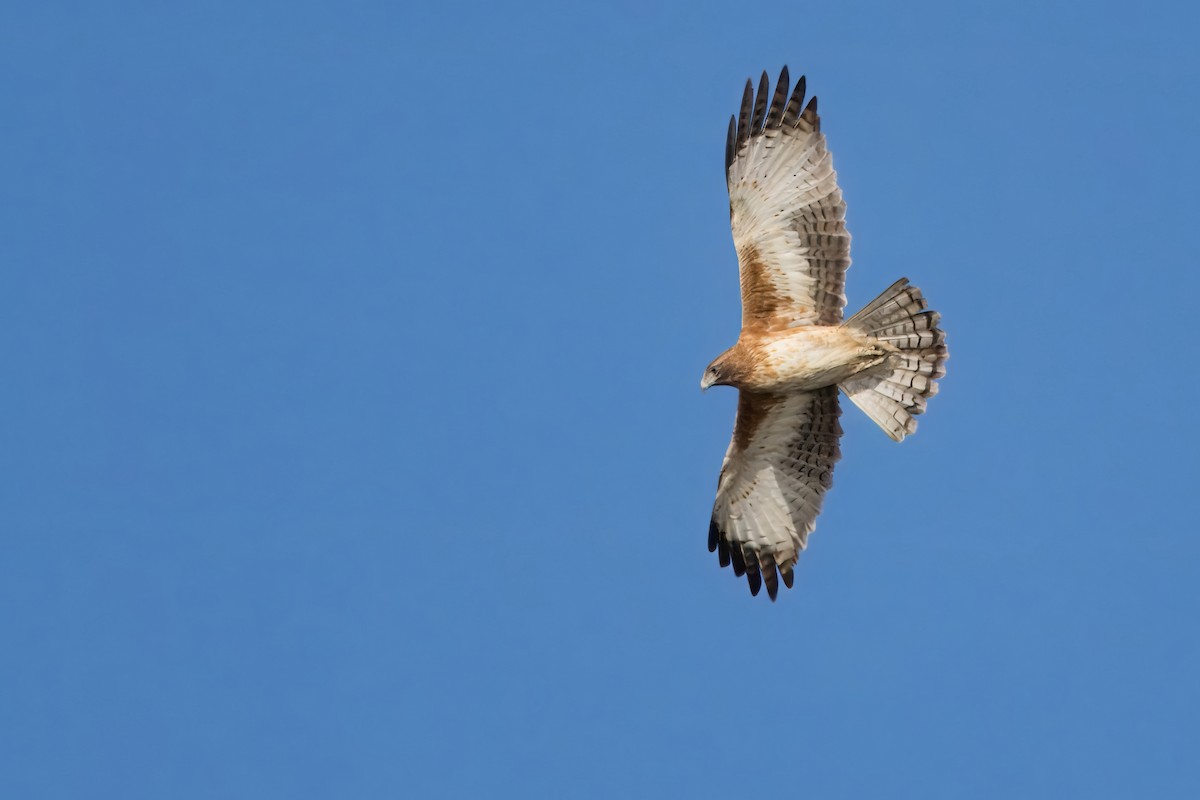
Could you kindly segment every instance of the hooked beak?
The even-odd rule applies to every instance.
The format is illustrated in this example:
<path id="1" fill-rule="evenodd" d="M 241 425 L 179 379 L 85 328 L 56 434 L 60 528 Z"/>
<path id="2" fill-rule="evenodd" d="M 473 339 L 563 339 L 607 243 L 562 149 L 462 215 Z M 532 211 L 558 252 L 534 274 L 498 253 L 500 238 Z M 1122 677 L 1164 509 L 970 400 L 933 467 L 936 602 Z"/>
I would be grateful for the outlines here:
<path id="1" fill-rule="evenodd" d="M 713 375 L 707 371 L 706 371 L 700 383 L 700 387 L 702 391 L 705 391 L 712 386 L 715 379 Z"/>

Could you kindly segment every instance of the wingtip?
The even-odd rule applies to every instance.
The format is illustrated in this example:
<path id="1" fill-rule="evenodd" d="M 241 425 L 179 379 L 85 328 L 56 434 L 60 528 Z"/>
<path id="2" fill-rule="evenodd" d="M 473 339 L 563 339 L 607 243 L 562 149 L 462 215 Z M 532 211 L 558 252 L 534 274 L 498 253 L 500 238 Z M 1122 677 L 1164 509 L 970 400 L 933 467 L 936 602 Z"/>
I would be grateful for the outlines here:
<path id="1" fill-rule="evenodd" d="M 746 574 L 746 563 L 740 547 L 735 546 L 729 548 L 731 566 L 736 576 L 740 577 Z"/>
<path id="2" fill-rule="evenodd" d="M 808 121 L 814 131 L 820 131 L 820 119 L 818 111 L 818 98 L 814 95 L 810 99 L 800 117 Z"/>
<path id="3" fill-rule="evenodd" d="M 727 133 L 725 159 L 725 172 L 728 180 L 729 171 L 737 150 L 736 144 L 737 134 L 737 128 L 736 115 L 731 115 Z"/>
<path id="4" fill-rule="evenodd" d="M 763 70 L 759 81 L 758 90 L 754 100 L 753 113 L 751 118 L 750 135 L 755 137 L 762 132 L 767 113 L 768 101 L 768 95 L 770 84 L 767 72 Z"/>
<path id="5" fill-rule="evenodd" d="M 778 583 L 778 577 L 774 560 L 764 560 L 762 567 L 762 575 L 767 588 L 769 598 L 773 602 L 776 600 L 779 588 Z"/>
<path id="6" fill-rule="evenodd" d="M 760 574 L 755 570 L 748 569 L 746 574 L 752 596 L 757 596 L 761 590 L 762 584 L 762 580 Z"/>

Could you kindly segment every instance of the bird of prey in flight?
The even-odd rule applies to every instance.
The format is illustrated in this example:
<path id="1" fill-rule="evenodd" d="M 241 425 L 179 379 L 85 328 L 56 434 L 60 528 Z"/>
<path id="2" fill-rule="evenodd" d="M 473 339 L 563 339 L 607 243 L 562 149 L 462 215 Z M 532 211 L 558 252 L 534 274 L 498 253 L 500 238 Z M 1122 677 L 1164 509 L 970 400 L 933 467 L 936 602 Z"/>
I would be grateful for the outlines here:
<path id="1" fill-rule="evenodd" d="M 706 367 L 700 386 L 729 385 L 740 391 L 733 435 L 722 466 L 709 531 L 708 550 L 718 552 L 720 564 L 747 578 L 752 595 L 765 585 L 772 601 L 777 595 L 780 581 L 792 587 L 794 566 L 813 529 L 840 453 L 839 389 L 896 442 L 911 434 L 943 374 L 947 351 L 937 312 L 928 309 L 920 291 L 903 277 L 849 319 L 843 320 L 845 273 L 850 263 L 844 204 L 813 97 L 805 104 L 805 77 L 801 77 L 789 95 L 789 72 L 785 66 L 772 95 L 765 71 L 756 92 L 748 80 L 738 115 L 730 120 L 725 159 L 732 231 L 740 269 L 742 320 L 738 341 Z"/>

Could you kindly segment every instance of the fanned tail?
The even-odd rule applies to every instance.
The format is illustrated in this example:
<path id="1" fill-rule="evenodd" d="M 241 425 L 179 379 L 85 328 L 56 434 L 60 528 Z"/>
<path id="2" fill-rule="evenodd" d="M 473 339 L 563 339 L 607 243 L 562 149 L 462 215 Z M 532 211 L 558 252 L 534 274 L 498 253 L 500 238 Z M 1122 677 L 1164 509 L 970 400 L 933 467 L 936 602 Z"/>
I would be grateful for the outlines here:
<path id="1" fill-rule="evenodd" d="M 938 392 L 936 380 L 945 374 L 944 363 L 948 357 L 944 332 L 937 327 L 940 317 L 936 311 L 928 310 L 920 290 L 903 277 L 844 323 L 895 349 L 883 366 L 848 380 L 839 387 L 850 399 L 894 440 L 899 441 L 916 430 L 915 416 L 925 412 L 927 400 Z"/>

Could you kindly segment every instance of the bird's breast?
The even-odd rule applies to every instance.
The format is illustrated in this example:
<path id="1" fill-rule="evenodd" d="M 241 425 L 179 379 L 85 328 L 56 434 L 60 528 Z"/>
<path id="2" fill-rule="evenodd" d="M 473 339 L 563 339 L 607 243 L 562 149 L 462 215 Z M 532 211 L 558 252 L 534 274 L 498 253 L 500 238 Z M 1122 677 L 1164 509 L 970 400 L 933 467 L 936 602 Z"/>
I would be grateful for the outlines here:
<path id="1" fill-rule="evenodd" d="M 837 384 L 856 374 L 882 363 L 888 353 L 881 344 L 851 330 L 832 326 L 804 326 L 760 337 L 752 345 L 757 367 L 750 388 L 759 391 L 774 391 L 789 390 L 806 391 Z"/>

